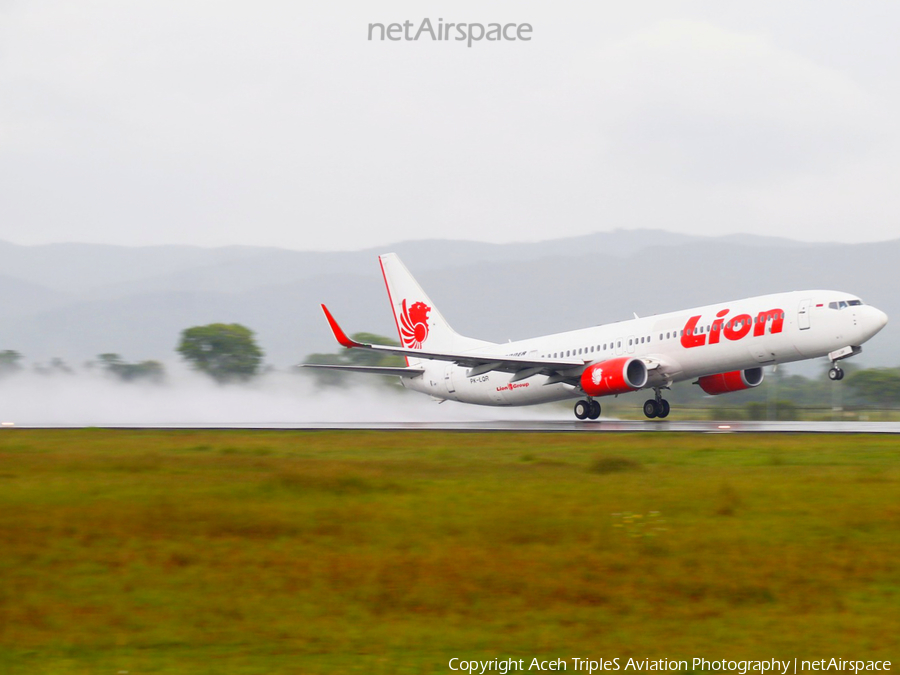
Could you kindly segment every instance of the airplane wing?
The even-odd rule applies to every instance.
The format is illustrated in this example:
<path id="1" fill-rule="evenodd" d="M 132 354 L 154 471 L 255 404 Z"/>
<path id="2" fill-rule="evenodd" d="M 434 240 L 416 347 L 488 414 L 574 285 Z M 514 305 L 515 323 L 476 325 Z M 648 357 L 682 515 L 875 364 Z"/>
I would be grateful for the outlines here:
<path id="1" fill-rule="evenodd" d="M 300 367 L 309 368 L 314 368 L 345 371 L 397 376 L 404 378 L 409 378 L 416 377 L 424 373 L 424 369 L 419 368 L 397 367 L 364 366 L 344 365 L 318 364 L 300 364 Z"/>
<path id="2" fill-rule="evenodd" d="M 522 380 L 537 374 L 557 375 L 566 376 L 554 381 L 563 381 L 580 375 L 580 370 L 588 362 L 582 359 L 540 359 L 526 358 L 470 352 L 461 353 L 431 352 L 417 349 L 361 343 L 348 338 L 324 304 L 321 306 L 337 341 L 346 348 L 357 348 L 421 359 L 446 361 L 470 368 L 466 376 L 473 377 L 493 371 L 516 373 L 512 381 Z M 579 369 L 578 373 L 565 373 L 574 369 Z"/>
<path id="3" fill-rule="evenodd" d="M 683 372 L 683 368 L 677 360 L 673 359 L 670 355 L 656 354 L 649 354 L 638 358 L 643 361 L 648 371 L 652 383 L 670 387 L 672 383 L 679 380 Z"/>

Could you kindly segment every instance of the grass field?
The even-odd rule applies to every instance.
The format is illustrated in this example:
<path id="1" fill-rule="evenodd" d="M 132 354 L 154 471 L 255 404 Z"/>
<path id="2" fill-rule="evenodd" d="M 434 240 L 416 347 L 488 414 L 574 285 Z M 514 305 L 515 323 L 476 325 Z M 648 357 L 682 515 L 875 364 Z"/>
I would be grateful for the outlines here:
<path id="1" fill-rule="evenodd" d="M 562 434 L 216 431 L 0 431 L 0 673 L 448 673 L 449 658 L 516 658 L 851 658 L 900 660 L 900 440 L 892 437 L 812 435 Z"/>

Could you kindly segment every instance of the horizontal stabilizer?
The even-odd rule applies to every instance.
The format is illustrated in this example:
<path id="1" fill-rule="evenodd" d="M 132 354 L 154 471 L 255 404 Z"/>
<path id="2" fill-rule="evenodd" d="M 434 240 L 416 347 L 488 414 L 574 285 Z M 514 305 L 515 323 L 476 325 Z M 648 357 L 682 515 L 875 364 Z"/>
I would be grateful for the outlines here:
<path id="1" fill-rule="evenodd" d="M 567 375 L 577 378 L 580 374 L 580 370 L 588 361 L 581 358 L 533 358 L 468 351 L 464 352 L 439 352 L 385 345 L 378 345 L 358 342 L 348 338 L 324 304 L 321 306 L 337 341 L 344 347 L 362 349 L 411 358 L 452 362 L 458 365 L 472 369 L 467 375 L 471 377 L 473 372 L 480 374 L 493 371 L 515 373 L 525 369 L 535 369 L 534 373 L 552 374 L 561 371 L 576 371 Z M 503 347 L 497 345 L 491 347 Z"/>
<path id="2" fill-rule="evenodd" d="M 364 366 L 344 365 L 316 364 L 300 364 L 300 367 L 307 368 L 313 368 L 335 370 L 395 376 L 403 378 L 411 378 L 420 376 L 425 370 L 418 368 L 394 367 Z"/>

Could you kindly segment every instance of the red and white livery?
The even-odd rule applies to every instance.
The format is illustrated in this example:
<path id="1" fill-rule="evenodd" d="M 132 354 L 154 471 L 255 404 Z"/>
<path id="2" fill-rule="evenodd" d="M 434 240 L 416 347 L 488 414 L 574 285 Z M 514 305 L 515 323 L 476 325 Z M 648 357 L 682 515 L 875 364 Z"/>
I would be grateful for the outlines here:
<path id="1" fill-rule="evenodd" d="M 863 344 L 887 325 L 887 314 L 845 292 L 814 290 L 766 295 L 501 344 L 462 336 L 453 330 L 395 253 L 379 257 L 400 340 L 400 347 L 365 344 L 349 339 L 323 304 L 322 309 L 338 342 L 345 347 L 405 356 L 408 366 L 395 368 L 381 367 L 308 365 L 312 367 L 397 375 L 405 387 L 442 399 L 490 406 L 520 406 L 576 398 L 575 415 L 580 419 L 598 419 L 600 411 L 599 397 L 647 389 L 655 394 L 642 405 L 646 417 L 667 417 L 671 408 L 661 392 L 678 381 L 693 380 L 708 394 L 722 394 L 758 386 L 763 380 L 763 366 L 828 356 L 832 364 L 828 377 L 838 381 L 844 376 L 838 361 L 860 353 Z"/>

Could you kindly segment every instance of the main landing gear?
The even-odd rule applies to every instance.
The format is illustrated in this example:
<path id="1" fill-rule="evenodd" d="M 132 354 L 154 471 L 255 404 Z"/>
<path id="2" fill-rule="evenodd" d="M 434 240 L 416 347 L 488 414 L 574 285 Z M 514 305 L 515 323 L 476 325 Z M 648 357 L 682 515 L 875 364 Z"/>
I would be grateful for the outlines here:
<path id="1" fill-rule="evenodd" d="M 643 411 L 647 418 L 666 418 L 670 412 L 670 405 L 668 401 L 662 398 L 661 393 L 659 389 L 655 389 L 655 398 L 647 400 L 643 406 Z M 594 420 L 598 419 L 601 413 L 601 407 L 599 402 L 590 398 L 577 401 L 574 406 L 574 412 L 577 419 L 582 420 L 589 419 Z"/>
<path id="2" fill-rule="evenodd" d="M 647 418 L 664 418 L 668 416 L 670 411 L 670 405 L 668 401 L 662 398 L 660 390 L 655 387 L 655 398 L 646 400 L 643 406 L 643 412 Z"/>
<path id="3" fill-rule="evenodd" d="M 829 369 L 828 374 L 829 379 L 833 381 L 839 381 L 843 379 L 844 375 L 844 371 L 840 367 L 835 364 L 832 368 Z"/>
<path id="4" fill-rule="evenodd" d="M 575 416 L 580 420 L 589 419 L 594 420 L 598 419 L 601 413 L 601 407 L 599 402 L 593 399 L 586 399 L 584 400 L 580 400 L 575 403 L 574 410 Z"/>

